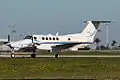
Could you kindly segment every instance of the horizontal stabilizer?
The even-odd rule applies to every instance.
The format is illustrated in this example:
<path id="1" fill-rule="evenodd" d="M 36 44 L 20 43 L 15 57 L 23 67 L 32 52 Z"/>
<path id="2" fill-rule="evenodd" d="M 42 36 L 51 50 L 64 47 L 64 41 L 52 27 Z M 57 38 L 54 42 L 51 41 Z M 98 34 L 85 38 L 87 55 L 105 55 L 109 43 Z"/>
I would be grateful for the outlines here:
<path id="1" fill-rule="evenodd" d="M 97 30 L 98 28 L 100 23 L 111 23 L 111 21 L 107 20 L 103 20 L 99 21 L 95 20 L 97 21 L 83 21 L 85 22 L 89 23 L 87 24 L 92 23 Z"/>
<path id="2" fill-rule="evenodd" d="M 94 23 L 111 23 L 111 21 L 109 20 L 95 20 L 90 22 Z M 85 23 L 90 21 L 84 21 Z"/>

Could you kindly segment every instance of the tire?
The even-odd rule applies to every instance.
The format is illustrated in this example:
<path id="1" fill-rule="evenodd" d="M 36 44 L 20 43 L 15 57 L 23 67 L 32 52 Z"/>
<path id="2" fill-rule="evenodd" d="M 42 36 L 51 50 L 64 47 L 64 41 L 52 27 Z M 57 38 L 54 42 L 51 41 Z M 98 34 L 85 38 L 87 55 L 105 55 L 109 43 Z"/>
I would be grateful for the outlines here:
<path id="1" fill-rule="evenodd" d="M 13 52 L 11 55 L 11 58 L 15 58 L 15 54 Z"/>
<path id="2" fill-rule="evenodd" d="M 36 56 L 36 54 L 31 54 L 31 58 L 35 58 Z"/>
<path id="3" fill-rule="evenodd" d="M 55 58 L 58 58 L 58 54 L 55 54 Z"/>

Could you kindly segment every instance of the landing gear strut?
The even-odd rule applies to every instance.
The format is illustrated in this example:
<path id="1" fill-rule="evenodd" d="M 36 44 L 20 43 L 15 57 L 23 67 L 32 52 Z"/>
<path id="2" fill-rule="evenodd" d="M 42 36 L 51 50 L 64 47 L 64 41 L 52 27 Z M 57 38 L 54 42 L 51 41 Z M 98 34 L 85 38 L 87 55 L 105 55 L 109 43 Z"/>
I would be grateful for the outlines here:
<path id="1" fill-rule="evenodd" d="M 11 54 L 11 58 L 15 58 L 14 48 L 12 48 Z"/>
<path id="2" fill-rule="evenodd" d="M 61 51 L 62 50 L 58 49 L 54 48 L 56 49 L 52 48 L 54 49 L 50 52 L 54 52 L 54 56 L 57 60 L 59 57 L 59 55 Z"/>

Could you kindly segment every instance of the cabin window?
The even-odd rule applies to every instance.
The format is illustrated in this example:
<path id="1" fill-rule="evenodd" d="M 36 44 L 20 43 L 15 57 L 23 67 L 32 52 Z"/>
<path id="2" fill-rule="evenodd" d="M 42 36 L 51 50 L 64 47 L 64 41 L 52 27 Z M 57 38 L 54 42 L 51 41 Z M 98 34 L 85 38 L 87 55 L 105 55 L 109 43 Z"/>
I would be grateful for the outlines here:
<path id="1" fill-rule="evenodd" d="M 46 40 L 48 40 L 48 37 L 46 37 Z"/>
<path id="2" fill-rule="evenodd" d="M 58 36 L 56 39 L 57 40 L 59 40 Z"/>
<path id="3" fill-rule="evenodd" d="M 53 39 L 54 40 L 55 40 L 54 36 Z"/>
<path id="4" fill-rule="evenodd" d="M 38 37 L 34 37 L 35 41 L 37 38 Z"/>
<path id="5" fill-rule="evenodd" d="M 42 36 L 42 40 L 45 40 L 44 36 L 43 38 Z"/>
<path id="6" fill-rule="evenodd" d="M 49 40 L 52 40 L 51 36 L 50 38 L 49 36 Z"/>
<path id="7" fill-rule="evenodd" d="M 69 37 L 68 40 L 71 40 Z"/>

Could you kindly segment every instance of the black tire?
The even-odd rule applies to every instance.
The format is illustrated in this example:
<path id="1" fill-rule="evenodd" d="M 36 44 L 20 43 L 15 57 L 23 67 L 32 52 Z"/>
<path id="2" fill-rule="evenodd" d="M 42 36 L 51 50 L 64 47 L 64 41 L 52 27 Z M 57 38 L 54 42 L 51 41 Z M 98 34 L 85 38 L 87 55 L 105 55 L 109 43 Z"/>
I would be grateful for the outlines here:
<path id="1" fill-rule="evenodd" d="M 58 58 L 58 54 L 55 54 L 55 58 Z"/>
<path id="2" fill-rule="evenodd" d="M 31 54 L 31 58 L 35 58 L 36 56 L 36 54 Z"/>
<path id="3" fill-rule="evenodd" d="M 13 52 L 11 55 L 11 58 L 15 58 L 15 54 Z"/>

